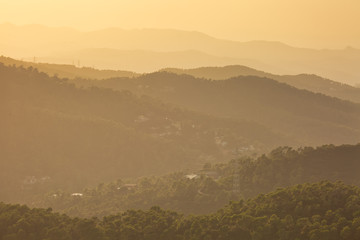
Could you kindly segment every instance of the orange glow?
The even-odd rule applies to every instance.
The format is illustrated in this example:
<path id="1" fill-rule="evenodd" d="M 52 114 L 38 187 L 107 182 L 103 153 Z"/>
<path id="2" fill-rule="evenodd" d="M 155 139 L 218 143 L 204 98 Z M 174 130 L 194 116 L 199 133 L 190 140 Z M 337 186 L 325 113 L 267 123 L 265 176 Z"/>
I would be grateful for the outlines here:
<path id="1" fill-rule="evenodd" d="M 242 41 L 255 40 L 271 40 L 284 42 L 294 46 L 318 48 L 342 48 L 349 45 L 360 48 L 360 1 L 354 0 L 337 1 L 333 0 L 296 0 L 292 1 L 278 0 L 226 0 L 222 1 L 208 0 L 185 0 L 181 1 L 167 0 L 95 0 L 91 1 L 79 0 L 0 0 L 0 23 L 9 22 L 22 25 L 27 24 L 42 24 L 50 26 L 67 26 L 83 30 L 92 30 L 110 27 L 118 27 L 127 29 L 140 28 L 168 28 L 200 31 L 216 37 Z"/>

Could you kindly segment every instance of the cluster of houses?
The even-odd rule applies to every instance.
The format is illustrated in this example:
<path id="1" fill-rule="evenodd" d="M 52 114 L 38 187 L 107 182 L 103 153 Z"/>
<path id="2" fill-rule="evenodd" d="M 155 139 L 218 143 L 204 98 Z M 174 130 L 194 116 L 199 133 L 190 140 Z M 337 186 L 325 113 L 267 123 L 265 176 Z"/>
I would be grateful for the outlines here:
<path id="1" fill-rule="evenodd" d="M 202 176 L 210 177 L 211 178 L 215 180 L 218 180 L 220 177 L 221 176 L 217 173 L 219 172 L 207 170 L 201 170 L 196 173 L 189 174 L 185 175 L 185 178 L 190 179 L 197 179 L 201 177 Z"/>

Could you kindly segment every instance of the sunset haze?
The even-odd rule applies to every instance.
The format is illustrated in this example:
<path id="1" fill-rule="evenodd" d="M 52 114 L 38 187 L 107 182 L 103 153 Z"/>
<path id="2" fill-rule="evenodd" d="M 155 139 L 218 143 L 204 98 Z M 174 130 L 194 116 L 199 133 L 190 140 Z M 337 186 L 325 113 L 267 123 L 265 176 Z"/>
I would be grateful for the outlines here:
<path id="1" fill-rule="evenodd" d="M 335 0 L 302 1 L 298 0 L 291 1 L 277 0 L 270 1 L 266 0 L 226 0 L 222 1 L 206 0 L 186 0 L 182 1 L 166 0 L 121 0 L 91 1 L 79 0 L 75 1 L 67 0 L 55 0 L 51 1 L 39 0 L 0 0 L 0 23 L 8 22 L 20 25 L 29 24 L 41 24 L 51 26 L 64 26 L 84 30 L 94 30 L 112 27 L 117 27 L 126 29 L 143 28 L 165 28 L 200 31 L 218 38 L 243 41 L 256 40 L 264 40 L 279 41 L 299 47 L 322 48 L 342 48 L 349 46 L 360 48 L 360 2 L 356 0 L 345 0 L 340 2 Z"/>

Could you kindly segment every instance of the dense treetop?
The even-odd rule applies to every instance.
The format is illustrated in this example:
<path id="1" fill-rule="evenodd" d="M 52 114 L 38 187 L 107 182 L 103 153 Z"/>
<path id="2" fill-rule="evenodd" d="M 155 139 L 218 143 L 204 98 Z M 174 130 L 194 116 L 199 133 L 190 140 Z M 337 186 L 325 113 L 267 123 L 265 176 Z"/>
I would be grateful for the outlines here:
<path id="1" fill-rule="evenodd" d="M 227 163 L 217 164 L 205 164 L 202 170 L 195 172 L 178 172 L 162 176 L 144 177 L 136 179 L 125 179 L 99 185 L 95 188 L 89 188 L 81 190 L 82 196 L 71 196 L 72 192 L 57 190 L 32 200 L 25 201 L 39 207 L 49 207 L 72 216 L 89 217 L 96 216 L 100 217 L 129 209 L 147 209 L 155 205 L 165 209 L 173 210 L 185 214 L 200 214 L 211 213 L 224 206 L 230 201 L 235 200 L 252 198 L 259 194 L 264 194 L 279 188 L 307 182 L 315 182 L 323 180 L 329 180 L 333 181 L 340 180 L 346 183 L 360 186 L 360 177 L 358 173 L 360 166 L 360 144 L 336 146 L 328 145 L 316 148 L 307 147 L 307 148 L 294 149 L 287 147 L 282 147 L 275 149 L 268 154 L 255 158 L 250 157 L 233 160 Z M 28 196 L 31 196 L 32 189 L 28 189 Z"/>
<path id="2" fill-rule="evenodd" d="M 148 239 L 207 239 L 211 240 L 254 239 L 260 240 L 297 239 L 301 240 L 314 239 L 332 239 L 351 240 L 360 239 L 360 191 L 358 187 L 347 185 L 340 182 L 333 183 L 324 181 L 314 184 L 304 184 L 282 189 L 245 201 L 232 202 L 214 214 L 209 215 L 189 216 L 185 217 L 175 212 L 162 210 L 158 207 L 153 207 L 148 210 L 131 210 L 105 217 L 101 220 L 96 218 L 88 219 L 70 218 L 65 215 L 54 213 L 49 209 L 30 209 L 25 206 L 0 204 L 0 239 L 47 239 L 51 240 L 64 239 L 95 239 L 100 240 L 125 239 Z"/>

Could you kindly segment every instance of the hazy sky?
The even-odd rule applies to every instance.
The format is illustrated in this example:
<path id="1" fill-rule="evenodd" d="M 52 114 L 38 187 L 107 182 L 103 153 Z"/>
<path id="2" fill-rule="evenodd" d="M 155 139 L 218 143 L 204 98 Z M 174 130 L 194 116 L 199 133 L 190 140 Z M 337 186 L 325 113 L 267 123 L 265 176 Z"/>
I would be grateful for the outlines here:
<path id="1" fill-rule="evenodd" d="M 216 37 L 243 41 L 252 40 L 268 40 L 281 41 L 293 45 L 302 47 L 331 48 L 342 48 L 349 45 L 360 48 L 360 0 L 354 0 L 220 0 L 101 0 L 0 0 L 0 23 L 7 22 L 18 24 L 42 24 L 50 26 L 68 26 L 84 30 L 91 30 L 110 27 L 118 27 L 127 29 L 136 28 L 169 28 L 200 31 Z"/>

